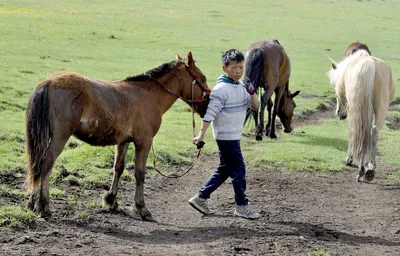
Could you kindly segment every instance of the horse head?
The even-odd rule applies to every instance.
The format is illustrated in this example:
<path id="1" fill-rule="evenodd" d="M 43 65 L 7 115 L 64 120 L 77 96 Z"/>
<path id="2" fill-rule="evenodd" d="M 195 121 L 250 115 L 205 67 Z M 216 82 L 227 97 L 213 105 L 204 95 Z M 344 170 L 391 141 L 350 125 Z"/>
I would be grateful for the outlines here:
<path id="1" fill-rule="evenodd" d="M 371 56 L 371 53 L 367 45 L 358 41 L 354 43 L 351 43 L 347 48 L 345 52 L 345 57 L 346 57 L 353 54 L 357 51 L 361 49 L 366 50 Z"/>
<path id="2" fill-rule="evenodd" d="M 184 63 L 185 71 L 181 71 L 181 78 L 183 86 L 181 96 L 184 101 L 191 106 L 193 110 L 197 112 L 200 116 L 204 118 L 209 100 L 209 96 L 211 92 L 207 84 L 206 76 L 202 72 L 196 65 L 191 52 L 188 52 L 187 58 L 183 59 L 176 53 L 176 60 Z"/>
<path id="3" fill-rule="evenodd" d="M 279 110 L 277 114 L 280 119 L 282 124 L 283 124 L 284 132 L 286 133 L 290 133 L 293 129 L 292 125 L 292 121 L 294 110 L 296 106 L 296 105 L 293 98 L 298 95 L 301 91 L 296 91 L 296 92 L 292 94 L 288 89 L 287 92 L 284 93 L 280 102 L 280 105 Z"/>

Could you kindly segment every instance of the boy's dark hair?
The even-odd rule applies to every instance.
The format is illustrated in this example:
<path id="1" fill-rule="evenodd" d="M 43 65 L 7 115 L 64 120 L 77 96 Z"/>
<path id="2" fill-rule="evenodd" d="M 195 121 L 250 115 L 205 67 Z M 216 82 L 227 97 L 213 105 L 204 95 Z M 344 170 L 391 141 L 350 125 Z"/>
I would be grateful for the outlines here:
<path id="1" fill-rule="evenodd" d="M 243 53 L 235 49 L 231 49 L 222 54 L 222 63 L 224 66 L 228 66 L 232 61 L 236 62 L 240 62 L 244 61 L 244 57 Z"/>

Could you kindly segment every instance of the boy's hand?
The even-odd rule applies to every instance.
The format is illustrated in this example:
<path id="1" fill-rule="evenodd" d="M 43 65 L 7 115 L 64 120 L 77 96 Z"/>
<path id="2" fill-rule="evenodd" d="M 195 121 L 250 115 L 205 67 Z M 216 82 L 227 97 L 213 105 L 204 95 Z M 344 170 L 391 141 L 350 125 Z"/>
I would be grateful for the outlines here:
<path id="1" fill-rule="evenodd" d="M 246 77 L 245 81 L 244 79 L 244 84 L 247 91 L 250 95 L 253 95 L 255 92 L 255 88 L 248 77 Z"/>
<path id="2" fill-rule="evenodd" d="M 193 145 L 194 143 L 197 147 L 197 149 L 199 149 L 203 147 L 205 143 L 203 140 L 204 138 L 202 136 L 198 136 L 194 138 L 193 139 Z"/>

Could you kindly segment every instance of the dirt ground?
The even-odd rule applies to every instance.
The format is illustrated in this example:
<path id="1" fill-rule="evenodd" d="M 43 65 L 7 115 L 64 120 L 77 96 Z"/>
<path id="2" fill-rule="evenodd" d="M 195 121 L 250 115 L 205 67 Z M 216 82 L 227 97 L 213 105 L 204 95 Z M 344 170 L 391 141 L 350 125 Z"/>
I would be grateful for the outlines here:
<path id="1" fill-rule="evenodd" d="M 227 182 L 214 193 L 210 204 L 218 213 L 211 217 L 202 216 L 187 203 L 188 199 L 195 194 L 217 163 L 217 155 L 207 157 L 203 155 L 195 168 L 182 178 L 176 179 L 169 179 L 149 173 L 146 178 L 145 197 L 147 205 L 157 222 L 144 222 L 139 219 L 134 210 L 134 181 L 122 181 L 119 189 L 120 211 L 113 213 L 98 206 L 106 187 L 94 186 L 83 189 L 65 184 L 56 185 L 66 190 L 66 194 L 50 201 L 53 217 L 49 220 L 38 220 L 34 225 L 20 229 L 10 229 L 6 227 L 0 227 L 0 255 L 171 255 L 312 255 L 312 250 L 322 250 L 330 255 L 353 255 L 367 256 L 400 255 L 400 183 L 386 179 L 383 175 L 391 172 L 394 168 L 378 162 L 379 170 L 373 183 L 356 183 L 356 169 L 349 169 L 343 172 L 319 176 L 310 172 L 284 172 L 276 170 L 255 170 L 248 164 L 248 195 L 252 208 L 259 210 L 262 214 L 262 218 L 252 221 L 233 216 L 234 201 L 231 183 Z M 22 187 L 24 170 L 13 170 L 0 176 L 0 184 L 6 183 L 18 188 Z M 22 196 L 11 196 L 0 193 L 0 204 L 7 203 L 25 204 L 28 199 Z M 78 215 L 83 211 L 87 212 L 87 217 Z"/>

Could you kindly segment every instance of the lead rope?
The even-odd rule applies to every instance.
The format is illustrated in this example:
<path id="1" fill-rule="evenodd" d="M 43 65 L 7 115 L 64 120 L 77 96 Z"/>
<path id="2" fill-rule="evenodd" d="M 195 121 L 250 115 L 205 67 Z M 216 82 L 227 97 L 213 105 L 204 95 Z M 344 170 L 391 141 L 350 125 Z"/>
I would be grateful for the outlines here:
<path id="1" fill-rule="evenodd" d="M 179 175 L 178 174 L 170 175 L 166 175 L 159 171 L 156 166 L 156 158 L 154 148 L 152 142 L 152 146 L 151 146 L 153 154 L 153 163 L 155 171 L 161 175 L 162 176 L 168 178 L 179 178 L 184 176 L 185 175 L 194 167 L 198 160 L 200 156 L 201 152 L 201 147 L 198 146 L 198 151 L 196 155 L 195 159 L 191 166 L 183 173 Z M 195 131 L 195 127 L 194 108 L 194 101 L 193 103 L 194 97 L 194 86 L 196 82 L 196 80 L 195 79 L 192 83 L 192 125 L 193 137 L 196 137 Z"/>

